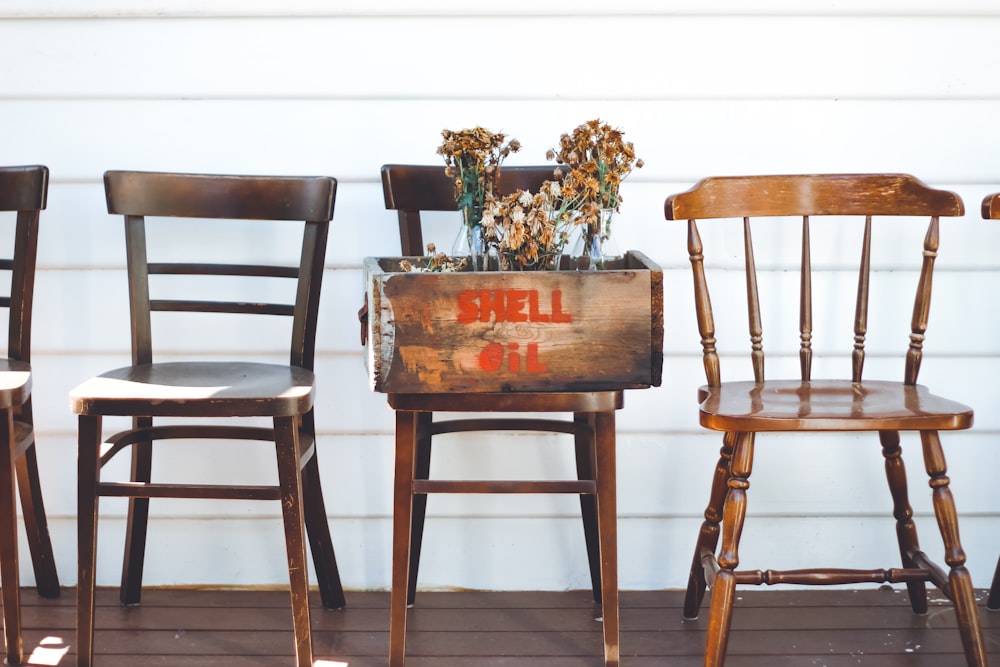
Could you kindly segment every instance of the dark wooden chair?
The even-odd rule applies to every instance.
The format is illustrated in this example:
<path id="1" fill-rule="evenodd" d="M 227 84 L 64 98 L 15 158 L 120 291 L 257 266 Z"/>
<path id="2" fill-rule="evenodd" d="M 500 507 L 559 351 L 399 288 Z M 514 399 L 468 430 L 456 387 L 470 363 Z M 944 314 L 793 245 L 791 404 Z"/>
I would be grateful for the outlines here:
<path id="1" fill-rule="evenodd" d="M 133 350 L 131 364 L 85 381 L 70 393 L 71 407 L 79 416 L 79 520 L 78 665 L 91 665 L 93 653 L 95 567 L 99 496 L 130 498 L 121 594 L 122 604 L 139 604 L 150 497 L 275 500 L 281 504 L 288 561 L 297 666 L 313 665 L 305 539 L 309 539 L 324 608 L 341 608 L 344 600 L 320 484 L 313 409 L 315 336 L 327 238 L 337 190 L 334 178 L 257 177 L 110 171 L 104 175 L 109 214 L 124 215 Z M 204 318 L 206 313 L 223 314 L 224 331 L 238 336 L 230 318 L 239 314 L 289 317 L 290 336 L 279 344 L 290 345 L 288 363 L 194 359 L 154 360 L 152 325 L 173 316 Z M 152 448 L 183 440 L 214 440 L 270 441 L 276 452 L 278 485 L 158 483 L 152 481 Z M 284 238 L 301 239 L 301 251 L 283 265 L 243 264 L 235 257 L 241 243 L 207 242 L 197 228 L 208 226 L 217 234 L 223 225 L 244 243 L 263 227 Z M 126 481 L 102 481 L 100 471 L 116 454 L 131 449 L 131 478 Z M 106 416 L 132 417 L 132 427 L 103 439 L 102 418 Z M 258 288 L 256 294 L 218 297 L 220 281 L 231 285 L 235 275 L 238 284 Z M 146 216 L 151 217 L 149 238 L 164 241 L 170 250 L 147 254 Z M 206 224 L 176 224 L 182 218 L 228 220 Z M 287 295 L 287 302 L 273 303 L 272 292 Z M 190 294 L 178 298 L 180 276 Z M 203 465 L 197 458 L 183 462 L 191 469 Z M 265 418 L 271 425 L 253 421 L 228 418 Z M 183 251 L 194 261 L 177 260 Z M 260 337 L 260 329 L 252 329 L 250 335 Z"/>
<path id="2" fill-rule="evenodd" d="M 396 453 L 393 566 L 390 633 L 390 664 L 397 667 L 404 663 L 406 607 L 414 601 L 427 493 L 579 493 L 594 600 L 602 605 L 606 665 L 617 665 L 619 648 L 614 448 L 614 412 L 622 406 L 622 391 L 571 393 L 502 393 L 388 394 L 389 405 L 396 411 Z M 429 479 L 432 437 L 442 434 L 494 430 L 523 430 L 574 435 L 577 481 L 474 481 Z M 452 184 L 441 166 L 384 165 L 381 172 L 386 208 L 398 212 L 403 256 L 425 255 L 420 216 L 422 211 L 457 211 Z M 554 167 L 505 167 L 501 173 L 501 192 L 519 189 L 536 190 L 543 181 L 553 179 Z M 572 413 L 573 419 L 541 419 L 510 416 L 498 417 L 495 413 Z M 434 412 L 480 413 L 470 419 L 434 420 Z"/>
<path id="3" fill-rule="evenodd" d="M 981 210 L 983 219 L 988 219 L 1000 220 L 1000 193 L 995 193 L 985 197 L 982 203 Z M 991 585 L 986 605 L 988 609 L 995 610 L 1000 609 L 1000 558 L 998 560 L 993 579 Z"/>
<path id="4" fill-rule="evenodd" d="M 956 514 L 938 431 L 970 428 L 974 414 L 968 406 L 932 394 L 917 382 L 930 302 L 932 273 L 937 252 L 939 217 L 963 215 L 963 201 L 953 193 L 932 189 L 909 175 L 872 175 L 753 176 L 703 179 L 689 191 L 669 197 L 664 205 L 667 220 L 688 220 L 688 248 L 693 269 L 695 302 L 707 382 L 699 391 L 701 426 L 724 433 L 721 454 L 713 478 L 710 499 L 695 550 L 684 609 L 684 617 L 696 618 L 707 586 L 713 587 L 704 665 L 724 664 L 737 584 L 805 584 L 906 583 L 912 609 L 917 613 L 927 612 L 926 582 L 931 582 L 953 601 L 968 665 L 986 665 L 986 655 L 974 594 L 959 536 Z M 892 501 L 902 568 L 881 569 L 739 570 L 739 541 L 744 524 L 756 436 L 765 432 L 794 432 L 800 435 L 823 431 L 877 431 Z M 930 220 L 922 245 L 914 244 L 914 257 L 923 257 L 916 288 L 902 382 L 862 379 L 868 319 L 874 217 L 915 216 Z M 813 303 L 810 237 L 811 218 L 830 216 L 859 216 L 860 263 L 850 360 L 842 379 L 812 379 Z M 706 272 L 714 260 L 699 236 L 698 220 L 735 217 L 743 236 L 749 328 L 752 381 L 723 381 Z M 798 294 L 766 294 L 757 280 L 751 218 L 766 217 L 755 228 L 773 233 L 775 224 L 796 224 L 801 244 L 801 268 Z M 949 571 L 935 565 L 918 546 L 899 440 L 902 431 L 918 432 Z M 765 377 L 763 323 L 769 295 L 778 304 L 798 304 L 799 370 L 793 379 Z M 906 238 L 892 241 L 895 251 Z M 836 223 L 844 230 L 851 218 Z M 779 233 L 783 241 L 796 232 Z"/>
<path id="5" fill-rule="evenodd" d="M 386 209 L 397 211 L 401 248 L 403 256 L 420 256 L 425 254 L 421 217 L 421 211 L 457 211 L 452 180 L 445 175 L 443 167 L 422 165 L 383 165 L 381 172 Z M 432 436 L 450 433 L 499 430 L 529 430 L 573 434 L 575 438 L 577 471 L 580 479 L 592 479 L 594 471 L 591 450 L 592 429 L 585 414 L 575 414 L 574 419 L 516 420 L 509 417 L 482 417 L 471 419 L 435 420 L 432 411 L 418 414 L 418 434 L 415 475 L 417 479 L 429 479 Z M 594 602 L 601 602 L 600 570 L 596 505 L 593 495 L 583 494 L 580 501 Z M 522 189 L 535 192 L 544 181 L 554 179 L 555 166 L 514 166 L 501 169 L 500 192 L 507 193 Z M 426 494 L 414 498 L 412 537 L 410 553 L 410 578 L 407 597 L 408 605 L 414 603 L 427 499 Z M 524 398 L 523 403 L 533 402 L 533 398 Z"/>
<path id="6" fill-rule="evenodd" d="M 42 498 L 37 461 L 31 400 L 32 380 L 30 360 L 32 311 L 40 211 L 46 208 L 49 171 L 45 166 L 0 167 L 0 211 L 15 212 L 10 256 L 0 260 L 0 269 L 10 275 L 9 292 L 0 298 L 0 306 L 8 310 L 7 356 L 0 359 L 0 405 L 6 424 L 0 431 L 0 489 L 0 565 L 6 664 L 17 665 L 24 661 L 21 628 L 17 509 L 16 493 L 19 492 L 26 533 L 38 592 L 42 597 L 55 598 L 61 594 Z"/>

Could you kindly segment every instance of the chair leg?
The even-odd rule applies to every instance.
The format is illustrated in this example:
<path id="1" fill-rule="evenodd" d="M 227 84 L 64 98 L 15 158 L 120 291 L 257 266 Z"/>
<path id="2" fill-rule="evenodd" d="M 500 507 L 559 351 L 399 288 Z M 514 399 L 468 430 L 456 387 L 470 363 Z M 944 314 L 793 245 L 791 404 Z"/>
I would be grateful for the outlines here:
<path id="1" fill-rule="evenodd" d="M 741 432 L 736 435 L 727 494 L 725 499 L 721 537 L 722 543 L 718 558 L 719 571 L 714 581 L 704 663 L 705 667 L 721 667 L 725 661 L 734 605 L 736 581 L 735 571 L 739 564 L 739 543 L 746 515 L 747 493 L 752 467 L 755 433 Z"/>
<path id="2" fill-rule="evenodd" d="M 38 594 L 45 598 L 56 598 L 60 596 L 61 590 L 42 497 L 35 445 L 31 444 L 16 461 L 16 471 L 27 540 L 31 556 Z"/>
<path id="3" fill-rule="evenodd" d="M 318 463 L 318 448 L 314 446 L 314 451 L 301 472 L 304 519 L 317 577 L 317 582 L 323 607 L 327 609 L 342 609 L 346 603 L 338 568 L 322 491 Z"/>
<path id="4" fill-rule="evenodd" d="M 985 645 L 970 575 L 965 566 L 966 556 L 960 542 L 957 514 L 947 475 L 947 468 L 938 433 L 934 431 L 921 431 L 921 436 L 925 465 L 932 491 L 933 504 L 945 551 L 945 561 L 950 568 L 949 581 L 960 633 L 968 666 L 983 667 L 987 664 Z"/>
<path id="5" fill-rule="evenodd" d="M 579 497 L 594 601 L 598 604 L 602 603 L 598 510 L 595 496 L 582 493 Z M 575 435 L 575 451 L 577 475 L 578 480 L 595 479 L 595 452 L 594 417 L 589 413 L 575 413 L 574 418 L 577 428 Z"/>
<path id="6" fill-rule="evenodd" d="M 913 513 L 908 500 L 908 488 L 905 468 L 902 458 L 899 433 L 895 431 L 880 431 L 879 436 L 885 461 L 885 472 L 893 502 L 893 515 L 896 520 L 896 531 L 903 568 L 913 568 L 918 567 L 913 557 L 919 550 L 916 526 L 912 519 Z M 928 611 L 928 601 L 926 585 L 923 581 L 908 581 L 906 585 L 912 610 L 919 615 Z"/>
<path id="7" fill-rule="evenodd" d="M 122 605 L 138 605 L 141 600 L 141 592 L 150 502 L 148 498 L 129 498 L 120 595 L 120 600 Z M 132 448 L 132 460 L 131 481 L 150 482 L 152 467 L 152 443 L 135 443 Z M 145 417 L 134 419 L 136 428 L 148 427 L 152 425 L 152 419 Z"/>
<path id="8" fill-rule="evenodd" d="M 616 469 L 616 451 L 615 412 L 609 411 L 594 414 L 594 444 L 596 464 L 598 526 L 599 530 L 603 628 L 605 667 L 618 667 L 620 660 L 620 639 L 617 538 Z"/>
<path id="9" fill-rule="evenodd" d="M 99 451 L 101 436 L 101 417 L 81 415 L 78 420 L 78 571 L 77 598 L 77 667 L 91 667 L 93 660 L 94 614 L 98 507 Z"/>
<path id="10" fill-rule="evenodd" d="M 414 506 L 413 483 L 415 473 L 418 412 L 396 410 L 393 524 L 392 575 L 390 601 L 390 644 L 389 667 L 402 667 L 405 659 L 406 623 L 407 617 L 407 596 L 409 579 L 411 532 Z"/>
<path id="11" fill-rule="evenodd" d="M 21 631 L 21 614 L 19 594 L 20 586 L 19 577 L 15 461 L 15 442 L 12 410 L 3 410 L 4 424 L 0 425 L 0 493 L 0 580 L 3 608 L 4 638 L 7 664 L 18 665 L 23 661 L 23 645 Z"/>
<path id="12" fill-rule="evenodd" d="M 305 544 L 306 540 L 300 467 L 300 451 L 296 419 L 292 417 L 274 418 L 274 426 L 279 484 L 281 491 L 281 503 L 289 572 L 290 593 L 295 639 L 296 666 L 301 667 L 313 667 L 313 657 L 308 582 L 308 564 Z"/>
<path id="13" fill-rule="evenodd" d="M 702 524 L 694 553 L 683 610 L 683 617 L 687 619 L 696 619 L 706 591 L 707 583 L 705 571 L 705 559 L 710 556 L 714 557 L 719 538 L 724 504 L 728 490 L 728 481 L 730 474 L 730 467 L 737 434 L 727 431 L 723 438 L 723 444 L 713 477 L 709 502 L 704 514 L 705 519 Z"/>
<path id="14" fill-rule="evenodd" d="M 998 558 L 987 602 L 987 608 L 994 610 L 1000 609 L 1000 558 Z"/>
<path id="15" fill-rule="evenodd" d="M 412 504 L 413 505 L 410 538 L 409 567 L 409 577 L 407 591 L 407 606 L 414 605 L 426 512 L 427 494 L 413 495 Z M 425 412 L 416 413 L 416 443 L 414 479 L 429 480 L 432 446 L 431 426 L 433 421 L 433 413 Z"/>

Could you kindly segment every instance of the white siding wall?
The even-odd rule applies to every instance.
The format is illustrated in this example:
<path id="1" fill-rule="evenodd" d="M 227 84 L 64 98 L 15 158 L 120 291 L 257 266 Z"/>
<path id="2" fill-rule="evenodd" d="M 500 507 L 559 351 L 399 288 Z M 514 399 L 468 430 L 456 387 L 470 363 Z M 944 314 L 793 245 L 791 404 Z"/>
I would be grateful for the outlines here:
<path id="1" fill-rule="evenodd" d="M 1000 350 L 996 291 L 1000 284 L 1000 226 L 977 219 L 981 196 L 1000 189 L 1000 50 L 1000 6 L 991 0 L 752 0 L 748 2 L 540 0 L 503 3 L 281 0 L 77 0 L 4 0 L 0 10 L 0 164 L 46 163 L 53 177 L 41 237 L 34 345 L 36 411 L 45 493 L 63 582 L 75 583 L 75 423 L 65 395 L 80 379 L 128 361 L 127 311 L 119 298 L 124 291 L 121 224 L 105 214 L 101 175 L 108 168 L 336 176 L 340 182 L 325 288 L 318 357 L 320 452 L 328 508 L 344 581 L 349 588 L 387 588 L 389 576 L 393 420 L 382 396 L 368 392 L 358 340 L 361 258 L 398 253 L 394 215 L 384 210 L 378 175 L 385 162 L 435 163 L 440 129 L 481 125 L 517 136 L 526 148 L 510 164 L 540 163 L 562 132 L 597 116 L 625 129 L 647 166 L 627 181 L 617 230 L 619 247 L 642 249 L 666 269 L 666 357 L 663 388 L 629 393 L 619 419 L 621 585 L 625 588 L 682 587 L 720 441 L 697 427 L 693 391 L 702 380 L 682 225 L 663 221 L 663 198 L 711 174 L 902 170 L 963 195 L 969 214 L 945 225 L 922 381 L 978 409 L 975 429 L 944 437 L 974 583 L 987 586 L 1000 546 L 996 492 Z M 833 435 L 806 449 L 784 437 L 758 448 L 743 557 L 747 566 L 831 562 L 830 551 L 859 566 L 892 566 L 898 557 L 876 439 Z M 432 498 L 421 581 L 426 586 L 562 589 L 588 585 L 575 499 L 530 497 Z M 146 583 L 268 584 L 285 582 L 278 508 L 255 504 L 163 502 L 155 505 Z M 482 448 L 437 448 L 436 473 L 465 473 L 484 463 L 502 476 L 510 452 L 530 474 L 573 474 L 567 448 L 536 447 L 533 436 L 482 436 Z M 98 583 L 112 585 L 119 576 L 123 504 L 103 503 Z M 911 488 L 925 549 L 940 553 L 918 446 L 906 440 Z M 238 473 L 268 476 L 272 458 L 241 455 Z M 208 332 L 177 337 L 178 350 L 212 344 Z M 869 371 L 894 364 L 876 343 Z M 436 241 L 449 246 L 456 222 L 448 219 Z M 833 254 L 831 272 L 855 260 Z M 794 342 L 771 354 L 794 355 Z"/>

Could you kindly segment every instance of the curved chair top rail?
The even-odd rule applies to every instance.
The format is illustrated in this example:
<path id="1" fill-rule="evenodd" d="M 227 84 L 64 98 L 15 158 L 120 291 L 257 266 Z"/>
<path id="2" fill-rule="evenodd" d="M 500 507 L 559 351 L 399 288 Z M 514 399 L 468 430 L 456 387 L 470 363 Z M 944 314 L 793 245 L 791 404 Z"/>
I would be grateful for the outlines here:
<path id="1" fill-rule="evenodd" d="M 49 172 L 47 167 L 39 165 L 21 166 L 0 167 L 0 211 L 14 211 L 45 210 L 47 203 L 47 195 Z"/>
<path id="2" fill-rule="evenodd" d="M 982 217 L 985 219 L 1000 219 L 1000 193 L 994 193 L 985 197 L 982 203 Z"/>
<path id="3" fill-rule="evenodd" d="M 908 174 L 823 174 L 813 175 L 711 177 L 700 181 L 688 191 L 669 197 L 665 203 L 665 215 L 668 220 L 705 219 L 710 218 L 829 215 L 961 216 L 964 212 L 962 200 L 955 193 L 931 188 L 918 179 Z"/>
<path id="4" fill-rule="evenodd" d="M 388 210 L 396 210 L 398 216 L 401 250 L 406 256 L 418 256 L 423 254 L 424 248 L 420 215 L 422 211 L 457 211 L 453 179 L 447 176 L 443 165 L 419 165 L 387 164 L 382 166 L 381 173 L 385 205 Z M 544 181 L 556 179 L 557 165 L 542 166 L 503 166 L 500 171 L 500 193 L 508 193 L 518 190 L 537 191 Z"/>
<path id="5" fill-rule="evenodd" d="M 327 222 L 332 219 L 337 182 L 332 177 L 249 176 L 122 171 L 109 171 L 104 174 L 108 213 L 135 216 L 144 216 L 285 220 Z"/>
<path id="6" fill-rule="evenodd" d="M 445 174 L 445 167 L 437 165 L 420 165 L 386 164 L 381 169 L 385 205 L 388 210 L 433 211 L 457 211 L 453 180 Z M 508 193 L 518 190 L 536 191 L 545 180 L 557 180 L 556 174 L 559 164 L 534 166 L 503 166 L 500 170 L 500 193 Z"/>

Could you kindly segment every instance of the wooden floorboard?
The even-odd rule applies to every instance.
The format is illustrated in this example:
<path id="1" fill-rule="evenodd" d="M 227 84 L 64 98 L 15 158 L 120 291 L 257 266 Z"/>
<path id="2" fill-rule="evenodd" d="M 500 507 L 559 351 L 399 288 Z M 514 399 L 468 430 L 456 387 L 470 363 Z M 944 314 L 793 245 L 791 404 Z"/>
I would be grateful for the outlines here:
<path id="1" fill-rule="evenodd" d="M 904 592 L 881 587 L 863 590 L 824 589 L 794 590 L 770 589 L 739 591 L 727 664 L 733 667 L 788 667 L 800 665 L 906 667 L 955 667 L 966 664 L 950 603 L 932 593 L 929 614 L 913 615 Z M 99 590 L 95 642 L 95 667 L 138 667 L 149 664 L 177 667 L 243 667 L 292 664 L 293 645 L 287 592 L 271 590 L 220 590 L 148 589 L 139 607 L 120 607 L 114 590 Z M 408 620 L 407 663 L 408 667 L 597 667 L 603 664 L 600 613 L 585 591 L 555 592 L 461 592 L 421 592 Z M 636 667 L 701 665 L 706 612 L 695 621 L 681 619 L 682 591 L 623 591 L 621 597 L 622 665 Z M 387 663 L 389 595 L 384 592 L 348 592 L 348 609 L 324 611 L 314 595 L 313 624 L 317 667 L 382 667 Z M 75 591 L 67 588 L 59 600 L 43 600 L 28 588 L 23 593 L 26 665 L 75 665 Z M 983 591 L 978 592 L 990 661 L 1000 666 L 1000 613 L 983 609 Z"/>

